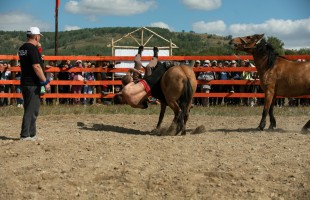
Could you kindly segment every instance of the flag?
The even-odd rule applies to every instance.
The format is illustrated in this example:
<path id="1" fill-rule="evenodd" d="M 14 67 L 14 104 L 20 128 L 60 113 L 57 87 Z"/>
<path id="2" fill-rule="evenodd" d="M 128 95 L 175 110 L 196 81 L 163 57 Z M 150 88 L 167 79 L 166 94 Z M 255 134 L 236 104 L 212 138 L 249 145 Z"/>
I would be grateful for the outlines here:
<path id="1" fill-rule="evenodd" d="M 57 15 L 59 6 L 60 4 L 60 0 L 54 0 L 56 1 L 55 12 L 55 17 Z"/>
<path id="2" fill-rule="evenodd" d="M 56 8 L 55 9 L 57 10 L 60 4 L 60 0 L 56 0 Z"/>

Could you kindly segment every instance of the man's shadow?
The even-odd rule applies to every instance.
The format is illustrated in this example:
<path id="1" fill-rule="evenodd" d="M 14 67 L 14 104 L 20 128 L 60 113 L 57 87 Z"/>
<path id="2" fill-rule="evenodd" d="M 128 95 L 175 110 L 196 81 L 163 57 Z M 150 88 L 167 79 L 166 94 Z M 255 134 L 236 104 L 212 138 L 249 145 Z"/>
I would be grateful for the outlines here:
<path id="1" fill-rule="evenodd" d="M 0 136 L 0 140 L 21 140 L 19 138 L 15 138 L 3 136 Z"/>
<path id="2" fill-rule="evenodd" d="M 98 124 L 93 124 L 90 126 L 85 125 L 83 122 L 77 122 L 77 126 L 81 128 L 80 129 L 92 131 L 108 131 L 120 133 L 125 134 L 142 135 L 149 135 L 150 133 L 150 131 L 144 131 L 128 128 L 117 126 L 112 125 Z"/>

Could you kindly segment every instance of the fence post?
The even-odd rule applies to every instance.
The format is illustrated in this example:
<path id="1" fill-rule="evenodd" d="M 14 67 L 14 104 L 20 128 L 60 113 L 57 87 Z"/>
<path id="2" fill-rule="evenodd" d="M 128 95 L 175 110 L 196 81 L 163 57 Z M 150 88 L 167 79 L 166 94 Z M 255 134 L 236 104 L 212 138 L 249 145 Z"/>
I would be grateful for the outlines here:
<path id="1" fill-rule="evenodd" d="M 102 74 L 103 73 L 99 72 L 94 73 L 96 74 L 96 79 L 97 81 L 101 81 L 102 79 Z M 102 89 L 101 85 L 96 85 L 96 93 L 102 94 Z M 102 61 L 96 61 L 96 68 L 98 68 L 102 67 L 103 63 Z M 101 104 L 102 102 L 101 98 L 97 98 L 99 99 L 95 99 L 95 102 Z"/>

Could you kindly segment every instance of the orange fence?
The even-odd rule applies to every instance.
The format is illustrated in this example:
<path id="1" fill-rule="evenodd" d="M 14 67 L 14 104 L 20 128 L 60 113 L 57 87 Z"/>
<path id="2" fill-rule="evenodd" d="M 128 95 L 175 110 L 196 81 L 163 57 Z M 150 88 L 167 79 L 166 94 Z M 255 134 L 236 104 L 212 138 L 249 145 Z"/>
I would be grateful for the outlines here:
<path id="1" fill-rule="evenodd" d="M 44 56 L 44 60 L 51 60 L 55 61 L 68 60 L 77 60 L 100 61 L 134 61 L 134 56 Z M 159 60 L 166 60 L 164 61 L 175 60 L 179 61 L 188 60 L 242 60 L 246 59 L 253 60 L 253 56 L 167 56 L 159 57 Z M 74 80 L 70 80 L 66 81 L 62 80 L 53 80 L 49 83 L 52 85 L 89 85 L 99 87 L 106 85 L 121 85 L 121 80 L 114 79 L 114 75 L 111 80 L 82 81 Z M 100 92 L 96 94 L 84 94 L 62 93 L 51 93 L 42 95 L 42 98 L 93 98 L 97 99 L 106 98 L 114 98 L 114 93 L 104 94 Z M 96 66 L 96 68 L 72 68 L 68 70 L 62 70 L 57 67 L 53 67 L 45 71 L 48 72 L 59 72 L 63 71 L 68 72 L 109 72 L 113 73 L 118 72 L 127 72 L 129 68 L 116 68 L 112 69 L 102 68 L 102 66 Z M 261 93 L 195 93 L 194 97 L 229 97 L 233 98 L 248 97 L 263 98 L 265 94 Z M 259 80 L 222 80 L 202 81 L 198 80 L 198 84 L 223 85 L 258 85 L 260 84 Z M 194 69 L 195 72 L 204 71 L 208 71 L 221 72 L 219 71 L 231 72 L 256 71 L 256 67 L 236 67 L 234 68 L 204 68 Z M 10 93 L 0 93 L 0 98 L 20 98 L 23 96 L 19 93 L 15 93 L 15 89 Z M 310 60 L 310 55 L 287 55 L 286 58 L 292 60 L 303 59 Z M 8 85 L 15 86 L 20 84 L 20 80 L 0 80 L 0 85 Z M 19 60 L 18 56 L 14 55 L 0 55 L 0 60 Z M 19 72 L 21 67 L 15 66 L 8 69 L 12 72 Z M 141 58 L 144 60 L 149 60 L 153 57 L 146 56 Z M 301 98 L 310 98 L 310 94 L 305 96 Z M 0 67 L 0 71 L 3 71 L 4 69 Z"/>

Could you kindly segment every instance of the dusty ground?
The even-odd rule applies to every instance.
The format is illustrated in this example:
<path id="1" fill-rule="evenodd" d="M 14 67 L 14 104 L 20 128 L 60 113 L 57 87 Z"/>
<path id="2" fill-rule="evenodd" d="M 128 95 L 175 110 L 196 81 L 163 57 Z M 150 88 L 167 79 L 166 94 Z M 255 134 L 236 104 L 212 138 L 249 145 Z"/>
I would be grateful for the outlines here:
<path id="1" fill-rule="evenodd" d="M 256 199 L 310 199 L 310 135 L 303 135 L 298 132 L 304 123 L 308 120 L 308 116 L 290 117 L 277 117 L 278 125 L 281 129 L 273 132 L 264 131 L 259 133 L 253 129 L 258 125 L 259 116 L 247 117 L 229 117 L 191 116 L 187 126 L 189 131 L 200 125 L 206 126 L 206 132 L 198 135 L 174 136 L 167 136 L 161 137 L 149 135 L 157 120 L 157 115 L 89 115 L 39 116 L 38 121 L 38 135 L 45 140 L 35 142 L 18 140 L 21 117 L 0 117 L 0 199 L 114 199 L 118 200 L 125 199 Z M 171 114 L 164 119 L 164 126 L 168 125 L 172 118 Z"/>

